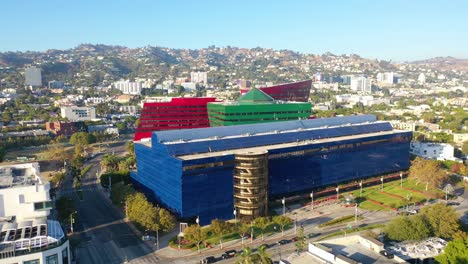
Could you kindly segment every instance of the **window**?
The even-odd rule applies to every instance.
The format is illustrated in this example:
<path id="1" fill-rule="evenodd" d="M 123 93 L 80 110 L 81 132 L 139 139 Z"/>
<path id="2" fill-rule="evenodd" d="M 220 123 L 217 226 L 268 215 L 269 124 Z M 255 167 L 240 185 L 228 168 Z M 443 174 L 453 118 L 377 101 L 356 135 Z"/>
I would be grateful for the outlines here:
<path id="1" fill-rule="evenodd" d="M 44 202 L 40 202 L 34 203 L 34 207 L 35 211 L 42 210 L 48 210 L 52 208 L 52 202 L 50 201 L 46 201 Z"/>
<path id="2" fill-rule="evenodd" d="M 69 263 L 68 252 L 68 247 L 66 247 L 66 248 L 62 250 L 62 262 L 63 264 L 67 264 Z"/>
<path id="3" fill-rule="evenodd" d="M 56 254 L 48 256 L 46 258 L 46 264 L 59 264 L 58 259 L 58 255 Z"/>
<path id="4" fill-rule="evenodd" d="M 39 259 L 34 259 L 36 260 L 24 261 L 23 264 L 39 264 L 39 262 L 40 264 Z"/>
<path id="5" fill-rule="evenodd" d="M 25 203 L 25 198 L 23 194 L 20 194 L 19 197 L 19 204 L 21 204 Z"/>

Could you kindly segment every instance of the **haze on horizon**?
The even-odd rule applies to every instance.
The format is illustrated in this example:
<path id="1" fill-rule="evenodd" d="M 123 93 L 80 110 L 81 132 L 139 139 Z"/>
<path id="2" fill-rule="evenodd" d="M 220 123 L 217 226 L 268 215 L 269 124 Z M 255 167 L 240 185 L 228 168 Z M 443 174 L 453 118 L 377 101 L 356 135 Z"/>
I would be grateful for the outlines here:
<path id="1" fill-rule="evenodd" d="M 39 1 L 28 0 L 24 1 L 4 1 L 0 3 L 0 9 L 4 11 L 0 19 L 3 26 L 0 51 L 41 51 L 51 49 L 68 49 L 84 43 L 126 46 L 132 48 L 147 46 L 199 49 L 212 45 L 248 48 L 260 47 L 278 49 L 287 49 L 304 53 L 322 54 L 328 52 L 336 54 L 356 54 L 367 58 L 390 59 L 396 61 L 408 61 L 449 56 L 468 59 L 468 17 L 464 14 L 468 7 L 468 2 L 459 0 L 447 2 L 414 0 L 376 1 L 367 0 L 341 1 L 337 0 L 316 2 L 303 0 L 279 1 L 245 1 L 226 2 L 210 0 L 204 1 L 159 1 L 141 0 L 135 1 L 87 0 L 72 2 L 62 2 L 50 0 Z"/>

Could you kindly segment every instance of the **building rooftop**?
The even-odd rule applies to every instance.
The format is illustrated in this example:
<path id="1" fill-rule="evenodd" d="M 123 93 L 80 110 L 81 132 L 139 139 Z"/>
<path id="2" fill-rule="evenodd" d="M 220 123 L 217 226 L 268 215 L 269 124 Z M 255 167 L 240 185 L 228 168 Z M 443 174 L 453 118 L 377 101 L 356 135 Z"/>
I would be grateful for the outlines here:
<path id="1" fill-rule="evenodd" d="M 39 171 L 39 167 L 38 163 L 28 163 L 26 164 L 19 164 L 3 166 L 0 166 L 0 189 L 5 188 L 9 188 L 19 186 L 25 186 L 37 184 L 42 184 L 42 180 Z"/>
<path id="2" fill-rule="evenodd" d="M 14 253 L 18 251 L 46 247 L 59 243 L 66 238 L 64 233 L 58 221 L 50 220 L 43 218 L 16 223 L 6 222 L 0 222 L 0 255 L 8 254 L 9 252 Z"/>
<path id="3" fill-rule="evenodd" d="M 354 139 L 364 138 L 372 136 L 385 135 L 389 135 L 396 134 L 401 131 L 383 131 L 374 133 L 346 136 L 321 139 L 306 140 L 297 142 L 282 143 L 273 145 L 268 145 L 252 147 L 248 148 L 236 149 L 231 149 L 223 151 L 210 152 L 202 153 L 195 153 L 195 154 L 176 156 L 180 159 L 185 160 L 189 160 L 205 158 L 227 155 L 240 154 L 250 152 L 263 152 L 276 149 L 280 149 L 285 148 L 297 146 L 312 145 L 322 143 Z"/>
<path id="4" fill-rule="evenodd" d="M 423 241 L 415 242 L 409 242 L 395 243 L 391 246 L 387 248 L 390 252 L 404 259 L 421 259 L 432 258 L 440 254 L 448 243 L 446 241 L 440 238 L 429 238 Z"/>

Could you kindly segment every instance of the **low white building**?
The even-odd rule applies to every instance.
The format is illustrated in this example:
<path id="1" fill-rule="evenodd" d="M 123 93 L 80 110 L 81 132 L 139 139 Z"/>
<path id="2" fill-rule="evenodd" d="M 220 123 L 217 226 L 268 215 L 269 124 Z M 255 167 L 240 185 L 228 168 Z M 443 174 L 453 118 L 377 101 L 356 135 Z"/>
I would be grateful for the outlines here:
<path id="1" fill-rule="evenodd" d="M 58 221 L 46 219 L 52 207 L 52 202 L 49 195 L 50 185 L 48 182 L 41 178 L 38 163 L 15 164 L 14 165 L 0 166 L 0 263 L 21 263 L 36 264 L 48 263 L 67 264 L 71 263 L 69 242 L 63 231 Z"/>
<path id="2" fill-rule="evenodd" d="M 118 128 L 116 127 L 112 124 L 104 124 L 102 125 L 96 125 L 88 126 L 88 133 L 99 132 L 97 133 L 102 133 L 113 134 L 118 136 L 119 134 Z"/>
<path id="3" fill-rule="evenodd" d="M 445 160 L 460 161 L 458 158 L 454 157 L 454 148 L 452 145 L 444 143 L 426 143 L 415 141 L 416 142 L 411 142 L 410 146 L 410 150 L 411 154 L 427 159 L 431 159 L 444 161 Z"/>
<path id="4" fill-rule="evenodd" d="M 61 117 L 66 118 L 71 121 L 85 121 L 89 120 L 96 119 L 95 107 L 81 107 L 73 106 L 71 107 L 62 107 L 61 110 Z"/>

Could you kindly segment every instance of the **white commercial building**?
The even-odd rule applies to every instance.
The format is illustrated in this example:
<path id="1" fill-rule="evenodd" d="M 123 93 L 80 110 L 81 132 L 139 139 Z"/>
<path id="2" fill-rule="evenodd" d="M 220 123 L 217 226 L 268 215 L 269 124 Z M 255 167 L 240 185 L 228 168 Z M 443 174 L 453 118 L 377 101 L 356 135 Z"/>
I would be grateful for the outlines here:
<path id="1" fill-rule="evenodd" d="M 52 207 L 52 202 L 49 195 L 50 185 L 48 182 L 41 178 L 38 163 L 29 163 L 27 164 L 21 164 L 0 166 L 0 263 L 45 264 L 53 263 L 56 264 L 67 264 L 71 263 L 69 242 L 63 231 L 58 221 L 46 219 L 49 214 Z"/>
<path id="2" fill-rule="evenodd" d="M 371 93 L 372 91 L 372 85 L 371 80 L 365 77 L 361 76 L 354 76 L 351 78 L 350 89 L 354 91 L 364 93 Z"/>
<path id="3" fill-rule="evenodd" d="M 95 109 L 94 107 L 80 107 L 75 106 L 71 107 L 62 107 L 61 110 L 61 117 L 66 118 L 71 121 L 84 121 L 91 120 L 96 118 Z"/>
<path id="4" fill-rule="evenodd" d="M 454 133 L 453 135 L 453 139 L 454 143 L 461 145 L 466 141 L 468 141 L 468 133 Z"/>
<path id="5" fill-rule="evenodd" d="M 392 72 L 387 72 L 383 73 L 378 73 L 377 76 L 377 80 L 379 83 L 386 84 L 393 84 L 394 82 L 394 73 Z"/>
<path id="6" fill-rule="evenodd" d="M 113 86 L 117 89 L 121 91 L 125 94 L 136 95 L 140 95 L 141 93 L 142 87 L 142 83 L 138 82 L 131 82 L 128 80 L 124 81 L 119 81 L 114 83 Z"/>
<path id="7" fill-rule="evenodd" d="M 410 152 L 415 155 L 427 159 L 439 160 L 443 161 L 445 160 L 460 161 L 458 158 L 454 157 L 454 148 L 452 145 L 444 143 L 426 143 L 415 141 L 416 142 L 411 142 L 410 147 Z"/>
<path id="8" fill-rule="evenodd" d="M 88 105 L 98 104 L 103 103 L 105 102 L 105 98 L 99 97 L 90 97 L 85 100 L 85 104 Z"/>
<path id="9" fill-rule="evenodd" d="M 196 83 L 201 83 L 206 84 L 208 83 L 207 76 L 207 72 L 191 72 L 191 82 Z"/>
<path id="10" fill-rule="evenodd" d="M 417 79 L 419 84 L 425 84 L 426 80 L 426 77 L 424 73 L 420 73 L 418 77 L 418 79 Z"/>
<path id="11" fill-rule="evenodd" d="M 42 86 L 42 80 L 41 69 L 39 68 L 33 67 L 29 67 L 25 69 L 25 85 L 32 86 Z"/>

